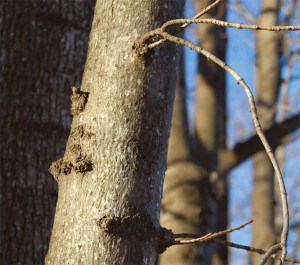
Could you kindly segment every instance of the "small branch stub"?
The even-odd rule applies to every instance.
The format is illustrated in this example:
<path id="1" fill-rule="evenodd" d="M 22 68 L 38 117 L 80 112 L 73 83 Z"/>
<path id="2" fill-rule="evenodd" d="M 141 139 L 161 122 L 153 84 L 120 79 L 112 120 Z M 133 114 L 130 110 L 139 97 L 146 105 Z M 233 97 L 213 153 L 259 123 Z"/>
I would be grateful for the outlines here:
<path id="1" fill-rule="evenodd" d="M 154 55 L 154 50 L 149 48 L 149 40 L 137 39 L 139 40 L 136 40 L 133 46 L 133 51 L 134 49 L 136 53 L 139 58 L 142 59 L 145 65 L 145 66 L 149 66 L 152 63 Z"/>
<path id="2" fill-rule="evenodd" d="M 74 116 L 76 116 L 81 113 L 84 109 L 87 102 L 89 93 L 87 92 L 82 92 L 79 87 L 71 86 L 72 94 L 70 97 L 71 101 L 71 114 Z"/>
<path id="3" fill-rule="evenodd" d="M 141 212 L 141 213 L 121 217 L 113 216 L 104 216 L 96 221 L 98 227 L 106 233 L 125 239 L 145 240 L 145 238 L 152 239 L 156 250 L 159 254 L 163 253 L 166 249 L 174 244 L 174 239 L 172 231 L 161 227 L 155 227 L 149 215 L 146 213 Z"/>

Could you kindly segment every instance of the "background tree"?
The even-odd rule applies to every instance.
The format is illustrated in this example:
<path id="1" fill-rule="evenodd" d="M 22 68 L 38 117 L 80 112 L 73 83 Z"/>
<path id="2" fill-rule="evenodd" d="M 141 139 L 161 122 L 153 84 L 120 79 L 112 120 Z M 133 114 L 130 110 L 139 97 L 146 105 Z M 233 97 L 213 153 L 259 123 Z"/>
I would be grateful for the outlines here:
<path id="1" fill-rule="evenodd" d="M 225 144 L 225 75 L 224 70 L 218 67 L 215 63 L 208 61 L 198 54 L 198 70 L 195 94 L 195 104 L 194 125 L 195 131 L 194 136 L 189 135 L 186 114 L 186 95 L 184 82 L 178 82 L 177 100 L 175 101 L 170 142 L 168 153 L 168 168 L 166 175 L 161 216 L 162 224 L 177 233 L 183 232 L 201 234 L 209 231 L 224 230 L 227 226 L 227 198 L 226 179 L 218 177 L 218 157 L 219 149 L 223 149 Z M 227 255 L 226 248 L 215 249 L 210 246 L 197 246 L 189 245 L 187 246 L 174 246 L 161 255 L 160 264 L 222 264 L 227 262 Z M 224 60 L 225 56 L 226 40 L 225 29 L 211 24 L 201 24 L 196 27 L 197 38 L 201 46 Z M 225 21 L 226 2 L 223 2 L 210 12 L 202 18 L 217 18 Z M 195 0 L 195 10 L 197 14 L 215 1 L 205 1 Z M 181 75 L 185 68 L 181 67 Z"/>
<path id="2" fill-rule="evenodd" d="M 220 154 L 226 147 L 226 92 L 225 71 L 214 63 L 208 60 L 201 55 L 198 55 L 198 69 L 195 94 L 195 144 L 196 154 L 202 166 L 207 172 L 207 176 L 209 185 L 206 189 L 211 198 L 206 198 L 207 202 L 212 201 L 213 203 L 208 204 L 206 208 L 210 217 L 207 228 L 212 231 L 219 231 L 227 229 L 228 213 L 228 203 L 227 176 L 220 171 L 219 166 Z M 226 46 L 227 40 L 225 28 L 210 24 L 206 24 L 202 25 L 198 24 L 196 28 L 196 35 L 200 45 L 202 47 L 224 61 L 226 56 Z M 212 252 L 212 264 L 227 264 L 228 255 L 227 250 L 224 246 L 213 245 Z M 208 18 L 215 18 L 224 21 L 226 21 L 227 1 L 222 1 L 213 11 L 204 16 Z M 214 2 L 209 0 L 205 1 L 195 0 L 195 8 L 196 14 Z M 221 237 L 221 239 L 226 240 L 226 235 Z"/>
<path id="3" fill-rule="evenodd" d="M 70 120 L 69 101 L 70 85 L 80 84 L 86 53 L 90 23 L 93 12 L 93 1 L 0 1 L 1 18 L 0 23 L 1 40 L 0 44 L 1 70 L 0 78 L 1 88 L 1 133 L 0 142 L 1 150 L 0 173 L 0 190 L 1 194 L 0 201 L 1 208 L 0 213 L 0 264 L 42 264 L 47 251 L 57 195 L 56 183 L 47 171 L 48 166 L 54 158 L 62 154 L 69 130 Z"/>
<path id="4" fill-rule="evenodd" d="M 185 88 L 182 66 L 177 82 L 177 86 L 172 121 L 172 126 L 169 144 L 166 175 L 164 184 L 163 203 L 161 213 L 161 222 L 162 226 L 169 228 L 175 233 L 182 233 L 183 231 L 187 233 L 202 234 L 206 232 L 207 219 L 204 214 L 205 200 L 205 190 L 208 186 L 206 175 L 207 173 L 200 165 L 193 152 L 192 147 L 191 136 L 188 131 L 188 127 Z M 186 245 L 184 246 L 173 246 L 167 249 L 159 258 L 159 264 L 199 264 L 199 262 L 205 260 L 210 263 L 211 256 L 205 256 L 202 250 L 196 245 Z"/>
<path id="5" fill-rule="evenodd" d="M 257 73 L 256 82 L 256 95 L 258 112 L 263 129 L 269 128 L 274 124 L 275 116 L 274 106 L 276 106 L 280 84 L 280 34 L 273 32 L 264 32 L 258 31 L 256 34 L 256 69 Z M 262 151 L 253 156 L 253 166 L 254 170 L 253 175 L 254 178 L 252 199 L 253 217 L 255 221 L 253 225 L 252 245 L 262 249 L 268 249 L 276 243 L 276 234 L 274 222 L 274 206 L 275 202 L 274 191 L 274 178 L 273 180 L 274 171 L 266 152 Z M 279 13 L 280 4 L 278 0 L 262 0 L 261 5 L 261 14 L 256 24 L 267 25 L 278 25 L 279 21 L 278 17 Z M 252 254 L 252 264 L 259 264 L 261 257 Z M 271 258 L 267 264 L 273 264 Z"/>

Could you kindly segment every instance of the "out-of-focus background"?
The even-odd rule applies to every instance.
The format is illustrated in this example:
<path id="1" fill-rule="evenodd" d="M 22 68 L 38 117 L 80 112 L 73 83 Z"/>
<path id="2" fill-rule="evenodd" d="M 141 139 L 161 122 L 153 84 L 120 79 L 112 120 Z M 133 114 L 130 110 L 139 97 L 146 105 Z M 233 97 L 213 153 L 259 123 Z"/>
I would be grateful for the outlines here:
<path id="1" fill-rule="evenodd" d="M 0 0 L 0 71 L 1 107 L 0 118 L 1 124 L 0 146 L 1 150 L 0 175 L 0 264 L 19 265 L 43 264 L 47 251 L 57 199 L 57 185 L 48 171 L 51 162 L 62 157 L 71 125 L 70 104 L 71 86 L 80 85 L 86 57 L 90 29 L 93 16 L 94 0 L 76 1 L 48 0 L 22 1 Z M 236 243 L 265 249 L 280 239 L 282 221 L 279 194 L 273 170 L 255 135 L 246 94 L 230 75 L 194 51 L 183 49 L 175 103 L 161 218 L 163 225 L 178 233 L 191 232 L 200 233 L 213 232 L 236 226 L 254 218 L 254 223 L 223 238 Z M 240 74 L 249 86 L 256 97 L 263 130 L 269 130 L 267 134 L 283 172 L 290 205 L 290 229 L 288 245 L 288 257 L 300 259 L 300 181 L 299 174 L 300 152 L 300 88 L 299 31 L 271 33 L 267 32 L 224 28 L 207 24 L 189 26 L 184 33 L 184 37 L 208 50 L 223 60 Z M 300 25 L 300 0 L 224 0 L 205 17 L 240 23 L 271 25 Z M 176 253 L 163 253 L 158 264 L 173 264 L 172 257 L 179 262 L 179 255 L 185 257 L 185 264 L 256 264 L 261 257 L 242 250 L 209 243 L 199 246 L 173 248 Z M 214 1 L 208 0 L 186 0 L 186 17 L 190 18 Z"/>

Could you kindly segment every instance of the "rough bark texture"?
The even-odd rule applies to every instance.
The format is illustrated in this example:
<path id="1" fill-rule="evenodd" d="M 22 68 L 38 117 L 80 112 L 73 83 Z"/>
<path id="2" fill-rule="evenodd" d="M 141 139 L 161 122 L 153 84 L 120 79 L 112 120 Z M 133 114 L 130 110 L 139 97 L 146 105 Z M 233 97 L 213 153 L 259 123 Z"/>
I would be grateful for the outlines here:
<path id="1" fill-rule="evenodd" d="M 280 76 L 280 68 L 279 61 L 280 57 L 279 44 L 279 37 L 278 33 L 270 32 L 257 32 L 256 38 L 257 44 L 257 73 L 256 94 L 258 113 L 262 127 L 266 129 L 272 126 L 274 119 L 274 109 L 276 102 L 278 93 Z M 253 234 L 252 245 L 258 248 L 267 249 L 275 243 L 276 239 L 276 235 L 274 225 L 274 192 L 273 169 L 266 153 L 263 151 L 256 154 L 253 159 L 254 164 L 253 203 L 253 216 L 254 220 L 253 227 Z M 266 25 L 278 25 L 279 0 L 262 0 L 261 15 L 257 24 Z M 261 257 L 252 254 L 252 264 L 259 264 Z M 274 264 L 271 260 L 267 264 Z"/>
<path id="2" fill-rule="evenodd" d="M 166 177 L 164 184 L 163 203 L 161 214 L 161 224 L 175 233 L 186 233 L 203 234 L 204 212 L 204 192 L 203 188 L 207 186 L 203 184 L 205 174 L 197 162 L 193 158 L 190 143 L 190 138 L 188 132 L 188 128 L 186 112 L 186 104 L 185 87 L 183 75 L 182 67 L 177 81 L 177 85 L 172 122 L 172 126 L 169 145 L 168 154 Z M 201 256 L 198 245 L 184 245 L 182 246 L 174 246 L 166 250 L 159 258 L 159 264 L 163 265 L 190 264 L 198 264 Z"/>
<path id="3" fill-rule="evenodd" d="M 206 188 L 210 190 L 215 205 L 213 208 L 209 205 L 207 211 L 210 211 L 210 219 L 207 226 L 210 231 L 218 231 L 227 229 L 227 213 L 228 209 L 227 186 L 227 180 L 225 175 L 221 176 L 219 169 L 219 154 L 225 148 L 226 142 L 226 96 L 225 71 L 212 62 L 207 60 L 199 55 L 199 65 L 195 98 L 195 128 L 197 143 L 197 153 L 201 164 L 208 172 L 207 178 L 209 178 L 210 186 Z M 226 48 L 226 34 L 224 28 L 208 24 L 199 24 L 197 27 L 197 37 L 201 46 L 224 61 Z M 212 252 L 211 263 L 220 265 L 227 264 L 227 249 L 221 246 L 216 245 L 213 249 L 207 250 Z M 210 13 L 204 16 L 208 18 L 216 18 L 221 20 L 225 20 L 226 14 L 226 0 Z M 196 0 L 195 3 L 197 13 L 215 1 L 209 0 Z M 202 264 L 208 264 L 205 259 Z M 226 240 L 226 235 L 221 238 Z"/>
<path id="4" fill-rule="evenodd" d="M 162 238 L 169 234 L 159 226 L 159 216 L 163 179 L 164 175 L 174 93 L 177 58 L 175 45 L 167 43 L 140 58 L 133 46 L 135 40 L 139 37 L 170 19 L 182 16 L 183 1 L 168 0 L 159 2 L 150 0 L 146 1 L 126 0 L 121 3 L 112 1 L 97 1 L 90 39 L 88 55 L 81 89 L 73 97 L 73 104 L 87 95 L 87 101 L 73 118 L 71 130 L 64 157 L 52 164 L 51 171 L 60 184 L 54 224 L 49 250 L 46 259 L 46 264 L 153 264 L 158 252 L 163 251 Z"/>
<path id="5" fill-rule="evenodd" d="M 0 115 L 1 125 L 0 149 L 1 149 L 0 176 L 0 206 L 0 263 L 12 265 L 17 264 L 42 264 L 47 251 L 56 198 L 56 184 L 47 169 L 52 160 L 62 154 L 66 141 L 71 119 L 69 109 L 69 103 L 70 85 L 79 84 L 82 75 L 87 47 L 88 36 L 93 10 L 93 1 L 0 1 L 1 14 L 0 25 L 1 40 L 0 45 L 1 71 L 0 75 L 1 91 L 1 111 Z"/>

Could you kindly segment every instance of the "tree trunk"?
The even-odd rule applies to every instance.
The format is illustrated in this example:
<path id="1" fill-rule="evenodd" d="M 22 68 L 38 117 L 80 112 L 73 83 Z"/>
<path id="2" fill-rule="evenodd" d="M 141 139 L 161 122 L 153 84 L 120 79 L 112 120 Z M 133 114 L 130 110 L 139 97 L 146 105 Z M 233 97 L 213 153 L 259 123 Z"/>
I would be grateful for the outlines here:
<path id="1" fill-rule="evenodd" d="M 1 70 L 0 78 L 1 88 L 1 134 L 0 141 L 1 151 L 0 172 L 1 176 L 0 183 L 1 194 L 0 201 L 1 208 L 0 225 L 0 264 L 42 264 L 47 251 L 56 198 L 56 186 L 54 181 L 47 171 L 48 166 L 54 158 L 62 154 L 67 138 L 70 122 L 68 95 L 70 84 L 80 84 L 86 54 L 89 28 L 91 22 L 93 7 L 93 1 L 81 2 L 67 1 L 0 1 L 1 16 L 0 25 L 1 40 L 0 44 Z"/>
<path id="2" fill-rule="evenodd" d="M 90 39 L 88 54 L 81 91 L 74 90 L 72 97 L 73 121 L 64 157 L 51 165 L 51 172 L 58 181 L 59 191 L 54 224 L 46 264 L 153 264 L 158 252 L 163 251 L 162 238 L 168 233 L 159 226 L 159 212 L 161 204 L 161 194 L 165 167 L 174 93 L 177 59 L 177 50 L 175 45 L 167 43 L 156 48 L 153 54 L 149 52 L 143 57 L 139 56 L 133 46 L 135 40 L 145 33 L 159 26 L 165 21 L 182 16 L 183 1 L 146 1 L 126 0 L 121 4 L 108 1 L 97 1 Z"/>
<path id="3" fill-rule="evenodd" d="M 280 76 L 280 68 L 279 61 L 280 57 L 279 44 L 279 35 L 275 32 L 262 32 L 258 31 L 256 34 L 257 40 L 257 76 L 256 93 L 258 113 L 262 127 L 266 129 L 272 126 L 275 112 L 274 109 L 276 102 L 278 93 Z M 276 239 L 274 224 L 274 192 L 273 169 L 265 150 L 255 155 L 253 159 L 254 165 L 253 202 L 253 216 L 254 220 L 253 227 L 253 234 L 252 245 L 257 248 L 267 249 L 275 243 Z M 257 24 L 264 25 L 278 25 L 279 0 L 262 0 L 261 15 Z M 259 264 L 261 257 L 254 254 L 252 256 L 252 264 Z M 268 264 L 273 264 L 271 258 Z"/>

